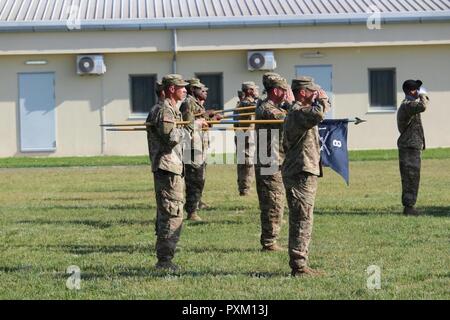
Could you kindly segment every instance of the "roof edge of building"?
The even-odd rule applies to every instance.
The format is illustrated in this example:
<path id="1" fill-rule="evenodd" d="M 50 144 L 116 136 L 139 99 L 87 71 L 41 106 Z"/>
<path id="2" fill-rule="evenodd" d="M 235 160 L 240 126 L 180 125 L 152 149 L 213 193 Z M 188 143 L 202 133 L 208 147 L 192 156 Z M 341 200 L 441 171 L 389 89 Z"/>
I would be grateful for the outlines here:
<path id="1" fill-rule="evenodd" d="M 0 22 L 0 32 L 35 32 L 58 31 L 89 31 L 142 30 L 198 29 L 244 28 L 259 27 L 278 27 L 301 26 L 338 25 L 358 25 L 371 23 L 371 22 L 383 24 L 410 23 L 450 22 L 450 10 L 438 12 L 430 12 L 395 14 L 380 13 L 323 15 L 286 16 L 282 17 L 278 16 L 235 18 L 178 18 L 156 19 L 114 20 L 96 20 L 74 21 L 68 20 L 53 22 L 55 21 L 29 22 Z"/>

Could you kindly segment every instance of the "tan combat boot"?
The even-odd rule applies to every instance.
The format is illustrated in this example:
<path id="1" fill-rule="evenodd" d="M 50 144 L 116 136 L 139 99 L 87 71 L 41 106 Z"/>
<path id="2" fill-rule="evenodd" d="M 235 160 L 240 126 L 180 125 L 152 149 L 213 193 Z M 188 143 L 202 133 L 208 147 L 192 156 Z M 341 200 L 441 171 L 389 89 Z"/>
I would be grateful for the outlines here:
<path id="1" fill-rule="evenodd" d="M 324 275 L 324 272 L 317 270 L 315 270 L 309 267 L 306 266 L 299 269 L 292 269 L 291 276 L 293 277 L 312 276 L 319 276 Z"/>
<path id="2" fill-rule="evenodd" d="M 187 218 L 187 220 L 194 221 L 202 221 L 201 217 L 195 212 L 191 213 L 188 213 Z"/>
<path id="3" fill-rule="evenodd" d="M 198 207 L 200 209 L 210 209 L 210 206 L 206 203 L 202 201 L 200 201 Z"/>

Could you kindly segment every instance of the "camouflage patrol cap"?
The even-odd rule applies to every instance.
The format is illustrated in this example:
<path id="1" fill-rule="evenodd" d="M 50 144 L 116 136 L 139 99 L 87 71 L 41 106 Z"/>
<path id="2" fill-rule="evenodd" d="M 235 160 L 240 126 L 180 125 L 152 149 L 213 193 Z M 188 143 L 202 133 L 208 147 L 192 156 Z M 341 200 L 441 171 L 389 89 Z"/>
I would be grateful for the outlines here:
<path id="1" fill-rule="evenodd" d="M 186 81 L 190 84 L 188 84 L 188 87 L 197 88 L 201 88 L 205 85 L 200 82 L 200 79 L 196 78 L 193 78 Z"/>
<path id="2" fill-rule="evenodd" d="M 307 79 L 293 79 L 292 82 L 291 87 L 293 91 L 304 89 L 306 89 L 312 91 L 317 91 L 321 89 L 321 87 L 313 82 L 311 81 L 304 81 Z M 309 79 L 312 79 L 310 76 Z"/>
<path id="3" fill-rule="evenodd" d="M 168 74 L 162 78 L 162 85 L 165 89 L 166 88 L 172 85 L 183 87 L 184 87 L 190 84 L 186 82 L 185 82 L 180 74 Z"/>
<path id="4" fill-rule="evenodd" d="M 266 90 L 268 90 L 272 88 L 280 88 L 286 90 L 290 89 L 289 88 L 289 86 L 285 78 L 282 77 L 278 75 L 279 76 L 272 76 L 268 77 L 266 83 L 267 85 L 265 86 Z"/>
<path id="5" fill-rule="evenodd" d="M 269 88 L 267 87 L 268 81 L 269 78 L 274 77 L 282 77 L 278 74 L 273 72 L 268 72 L 264 74 L 262 78 L 262 82 L 265 89 L 268 90 Z"/>
<path id="6" fill-rule="evenodd" d="M 314 82 L 314 78 L 313 78 L 309 76 L 300 76 L 295 79 L 296 80 L 299 82 L 304 83 L 312 83 Z"/>
<path id="7" fill-rule="evenodd" d="M 243 81 L 241 90 L 243 91 L 248 89 L 252 89 L 259 88 L 255 83 L 256 82 L 250 81 L 246 81 L 248 82 L 244 82 Z"/>

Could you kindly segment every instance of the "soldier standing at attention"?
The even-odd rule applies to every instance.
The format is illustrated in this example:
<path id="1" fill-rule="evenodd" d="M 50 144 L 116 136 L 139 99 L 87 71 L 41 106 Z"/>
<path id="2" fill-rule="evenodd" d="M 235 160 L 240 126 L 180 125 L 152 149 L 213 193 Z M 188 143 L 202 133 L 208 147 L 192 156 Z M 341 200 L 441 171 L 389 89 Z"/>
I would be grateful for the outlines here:
<path id="1" fill-rule="evenodd" d="M 185 164 L 186 200 L 185 209 L 187 213 L 187 220 L 198 221 L 202 220 L 197 213 L 200 204 L 203 191 L 205 185 L 206 173 L 206 168 L 207 150 L 209 146 L 209 133 L 205 130 L 194 130 L 194 124 L 186 126 L 190 133 L 192 138 L 190 142 L 190 160 Z M 207 111 L 204 104 L 206 100 L 208 88 L 198 79 L 194 78 L 187 81 L 189 82 L 188 87 L 189 93 L 181 105 L 180 109 L 184 121 L 192 121 L 200 119 L 207 120 L 217 119 L 217 118 Z"/>
<path id="2" fill-rule="evenodd" d="M 157 259 L 156 268 L 175 271 L 179 268 L 172 261 L 182 228 L 184 197 L 184 168 L 182 159 L 183 153 L 183 140 L 188 132 L 184 128 L 176 127 L 176 121 L 183 120 L 177 104 L 185 98 L 187 84 L 180 75 L 172 74 L 163 77 L 162 84 L 165 94 L 165 101 L 160 105 L 155 107 L 150 120 L 151 125 L 149 129 L 150 135 L 150 156 L 152 164 L 152 170 L 154 177 L 155 193 L 157 206 L 156 229 L 156 251 Z M 195 124 L 202 127 L 206 124 L 202 119 Z"/>
<path id="3" fill-rule="evenodd" d="M 417 216 L 419 213 L 415 207 L 417 198 L 420 180 L 421 158 L 421 151 L 425 149 L 425 143 L 424 132 L 421 120 L 421 113 L 425 111 L 429 102 L 429 98 L 423 90 L 419 90 L 422 85 L 422 81 L 418 80 L 406 80 L 403 84 L 403 90 L 405 94 L 405 98 L 402 102 L 397 114 L 397 123 L 400 134 L 397 143 L 399 151 L 399 163 L 402 186 L 402 203 L 404 207 L 403 213 L 406 215 L 413 215 Z"/>
<path id="4" fill-rule="evenodd" d="M 325 113 L 330 106 L 325 92 L 318 86 L 311 82 L 311 78 L 304 77 L 292 80 L 292 89 L 295 101 L 288 114 L 284 123 L 284 137 L 283 144 L 286 155 L 282 168 L 282 173 L 289 209 L 289 252 L 291 272 L 292 276 L 321 274 L 307 266 L 309 246 L 312 232 L 314 203 L 317 189 L 317 179 L 321 174 L 318 124 L 323 120 Z"/>
<path id="5" fill-rule="evenodd" d="M 152 107 L 150 109 L 148 116 L 146 120 L 146 123 L 150 123 L 151 120 L 153 116 L 153 112 L 163 104 L 165 97 L 164 90 L 161 82 L 156 82 L 155 91 L 155 93 L 157 97 L 157 103 Z M 150 133 L 147 128 L 147 138 L 148 146 L 150 161 L 151 161 L 150 153 L 151 143 L 151 133 Z"/>
<path id="6" fill-rule="evenodd" d="M 244 143 L 244 163 L 239 163 L 240 158 L 238 156 L 237 173 L 237 178 L 238 188 L 240 196 L 244 196 L 248 195 L 250 189 L 254 174 L 253 160 L 253 156 L 250 152 L 250 138 L 248 134 L 248 128 L 252 125 L 248 124 L 235 124 L 234 127 L 243 129 L 235 132 L 235 138 L 236 154 L 242 150 L 238 150 L 238 146 L 241 146 L 241 138 Z M 242 83 L 242 89 L 241 91 L 243 96 L 237 106 L 237 108 L 256 106 L 258 102 L 259 92 L 258 86 L 252 81 Z M 242 120 L 250 120 L 254 117 L 251 115 L 247 115 L 245 116 L 241 116 L 235 119 Z M 251 113 L 254 111 L 252 110 L 236 110 L 234 114 Z"/>
<path id="7" fill-rule="evenodd" d="M 256 150 L 257 156 L 255 167 L 256 186 L 261 214 L 261 236 L 260 241 L 263 251 L 278 251 L 283 249 L 277 243 L 280 232 L 284 208 L 284 199 L 285 195 L 280 168 L 284 158 L 284 152 L 281 144 L 283 124 L 255 124 L 255 130 L 257 141 Z M 284 78 L 278 75 L 273 74 L 263 81 L 267 94 L 267 98 L 260 103 L 256 110 L 256 120 L 283 120 L 286 114 L 285 110 L 281 108 L 281 104 L 285 101 L 289 86 Z"/>

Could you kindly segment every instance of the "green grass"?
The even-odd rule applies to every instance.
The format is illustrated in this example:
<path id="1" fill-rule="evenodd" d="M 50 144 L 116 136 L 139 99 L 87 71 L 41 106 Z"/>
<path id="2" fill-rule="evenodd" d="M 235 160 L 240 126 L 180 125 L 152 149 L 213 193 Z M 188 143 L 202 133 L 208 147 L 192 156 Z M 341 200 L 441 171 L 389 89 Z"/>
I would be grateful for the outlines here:
<path id="1" fill-rule="evenodd" d="M 388 149 L 386 150 L 361 150 L 349 151 L 349 161 L 363 161 L 386 160 L 398 160 L 398 149 Z M 435 148 L 423 150 L 422 159 L 443 159 L 450 158 L 450 148 Z"/>
<path id="2" fill-rule="evenodd" d="M 142 165 L 149 165 L 149 160 L 148 156 L 94 156 L 92 157 L 18 157 L 0 158 L 0 168 L 20 168 L 43 167 L 79 167 L 102 166 L 119 166 Z M 349 151 L 349 161 L 393 160 L 398 159 L 398 149 L 392 149 L 390 150 L 367 150 Z M 450 158 L 450 148 L 437 148 L 425 150 L 422 155 L 423 159 L 443 159 Z M 234 159 L 234 154 L 217 154 L 208 158 L 212 161 L 225 163 L 225 158 Z"/>
<path id="3" fill-rule="evenodd" d="M 300 279 L 289 277 L 288 252 L 261 253 L 259 242 L 259 214 L 255 189 L 247 198 L 238 197 L 234 166 L 209 166 L 204 200 L 214 208 L 200 213 L 206 222 L 199 223 L 185 222 L 175 260 L 182 268 L 180 274 L 168 275 L 155 271 L 154 232 L 155 208 L 152 177 L 148 166 L 0 169 L 0 299 L 317 299 L 449 299 L 450 275 L 449 237 L 450 223 L 450 159 L 424 159 L 422 169 L 422 178 L 418 206 L 425 213 L 419 217 L 406 217 L 401 214 L 400 197 L 400 181 L 397 161 L 350 162 L 350 187 L 333 171 L 326 170 L 324 178 L 320 179 L 315 214 L 313 238 L 310 254 L 310 266 L 326 271 L 326 276 Z M 66 289 L 66 268 L 75 264 L 81 268 L 81 290 Z M 366 288 L 367 275 L 366 270 L 371 264 L 381 267 L 381 290 L 370 290 Z M 286 247 L 288 224 L 282 227 L 281 244 Z"/>

